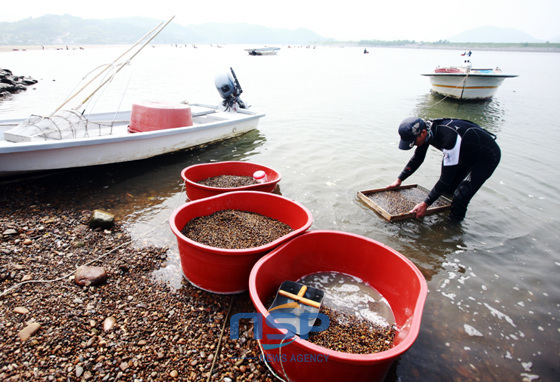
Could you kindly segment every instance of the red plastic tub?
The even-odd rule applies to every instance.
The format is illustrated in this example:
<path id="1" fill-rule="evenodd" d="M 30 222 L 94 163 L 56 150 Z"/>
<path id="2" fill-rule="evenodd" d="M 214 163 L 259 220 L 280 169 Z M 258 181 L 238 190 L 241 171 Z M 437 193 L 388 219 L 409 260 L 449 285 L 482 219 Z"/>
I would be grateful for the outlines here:
<path id="1" fill-rule="evenodd" d="M 265 355 L 264 359 L 271 365 L 279 376 L 291 381 L 383 381 L 393 362 L 411 346 L 416 339 L 419 332 L 422 312 L 427 293 L 427 284 L 422 274 L 412 262 L 394 250 L 371 239 L 348 233 L 333 231 L 310 231 L 299 236 L 282 245 L 259 260 L 252 269 L 249 282 L 250 296 L 258 313 L 262 314 L 262 337 L 259 341 Z M 311 343 L 298 337 L 281 340 L 271 338 L 288 333 L 285 329 L 269 327 L 265 318 L 269 315 L 265 304 L 274 296 L 282 282 L 286 280 L 296 281 L 302 277 L 316 272 L 339 272 L 358 277 L 372 286 L 386 298 L 392 308 L 398 330 L 392 350 L 369 354 L 353 354 L 334 351 Z"/>
<path id="2" fill-rule="evenodd" d="M 256 163 L 236 161 L 226 161 L 222 162 L 199 164 L 190 166 L 182 170 L 181 175 L 185 183 L 187 196 L 189 200 L 195 200 L 224 193 L 236 191 L 253 191 L 272 192 L 276 188 L 277 184 L 281 179 L 281 175 L 273 169 Z M 212 177 L 223 175 L 252 176 L 258 170 L 264 171 L 266 175 L 266 181 L 262 183 L 233 188 L 219 188 L 206 186 L 196 182 Z"/>
<path id="3" fill-rule="evenodd" d="M 229 294 L 240 293 L 248 289 L 249 276 L 251 269 L 257 260 L 270 251 L 281 244 L 305 232 L 312 225 L 312 216 L 309 210 L 297 203 L 284 197 L 270 193 L 251 191 L 238 191 L 219 195 L 189 202 L 175 210 L 170 217 L 170 226 L 177 239 L 180 254 L 181 264 L 185 277 L 194 285 L 204 290 L 221 294 Z M 254 212 L 278 220 L 290 226 L 293 231 L 266 245 L 244 249 L 225 249 L 208 246 L 189 239 L 180 232 L 188 222 L 196 217 L 210 215 L 218 211 L 230 209 Z"/>
<path id="4" fill-rule="evenodd" d="M 191 109 L 189 105 L 181 104 L 174 104 L 158 102 L 144 102 L 133 104 L 131 112 L 131 120 L 128 128 L 130 132 L 142 132 L 181 127 L 192 126 L 193 124 Z"/>

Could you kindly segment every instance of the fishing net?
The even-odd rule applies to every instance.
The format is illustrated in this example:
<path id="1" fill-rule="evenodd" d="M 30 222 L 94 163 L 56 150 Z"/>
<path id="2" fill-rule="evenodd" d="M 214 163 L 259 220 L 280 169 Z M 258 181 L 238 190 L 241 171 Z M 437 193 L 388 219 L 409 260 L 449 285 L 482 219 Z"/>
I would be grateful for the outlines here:
<path id="1" fill-rule="evenodd" d="M 108 135 L 112 134 L 113 122 L 92 122 L 78 112 L 73 110 L 64 110 L 52 116 L 47 117 L 36 115 L 32 115 L 24 122 L 12 129 L 4 133 L 5 139 L 12 142 L 25 142 L 39 140 L 59 140 L 77 138 L 84 138 Z"/>

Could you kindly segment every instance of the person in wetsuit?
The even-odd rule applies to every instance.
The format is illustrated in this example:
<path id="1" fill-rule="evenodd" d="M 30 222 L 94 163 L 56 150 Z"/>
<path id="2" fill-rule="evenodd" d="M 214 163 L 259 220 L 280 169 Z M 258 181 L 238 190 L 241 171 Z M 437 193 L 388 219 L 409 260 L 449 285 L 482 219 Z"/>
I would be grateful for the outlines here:
<path id="1" fill-rule="evenodd" d="M 430 145 L 443 152 L 443 158 L 441 176 L 424 201 L 416 205 L 411 212 L 415 212 L 417 218 L 423 217 L 428 207 L 443 194 L 453 194 L 451 212 L 449 216 L 451 220 L 459 222 L 464 219 L 470 201 L 483 184 L 492 174 L 498 165 L 501 157 L 501 151 L 495 140 L 495 136 L 474 123 L 466 120 L 445 118 L 425 121 L 416 117 L 410 117 L 403 120 L 398 131 L 400 136 L 399 149 L 408 150 L 417 146 L 413 156 L 395 181 L 388 187 L 397 187 L 418 169 L 425 159 L 427 151 Z"/>

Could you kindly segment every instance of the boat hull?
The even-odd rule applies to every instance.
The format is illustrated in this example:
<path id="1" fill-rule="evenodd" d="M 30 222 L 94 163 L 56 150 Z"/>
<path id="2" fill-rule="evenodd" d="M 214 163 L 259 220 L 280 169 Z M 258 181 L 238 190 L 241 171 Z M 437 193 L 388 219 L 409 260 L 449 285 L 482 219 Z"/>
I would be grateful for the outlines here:
<path id="1" fill-rule="evenodd" d="M 83 167 L 133 161 L 149 158 L 239 136 L 256 128 L 260 118 L 265 115 L 242 110 L 237 112 L 222 112 L 208 107 L 207 112 L 200 112 L 199 116 L 193 115 L 194 125 L 146 132 L 131 133 L 127 130 L 131 112 L 120 113 L 117 119 L 124 119 L 122 125 L 115 127 L 112 135 L 79 139 L 52 140 L 14 143 L 4 140 L 2 131 L 0 143 L 0 177 L 49 170 Z M 100 115 L 93 117 L 104 118 Z"/>
<path id="2" fill-rule="evenodd" d="M 492 98 L 495 94 L 497 90 L 502 84 L 506 78 L 516 77 L 513 75 L 481 74 L 457 73 L 435 73 L 431 74 L 422 74 L 429 77 L 431 82 L 431 88 L 432 92 L 443 96 L 460 100 L 483 100 Z"/>

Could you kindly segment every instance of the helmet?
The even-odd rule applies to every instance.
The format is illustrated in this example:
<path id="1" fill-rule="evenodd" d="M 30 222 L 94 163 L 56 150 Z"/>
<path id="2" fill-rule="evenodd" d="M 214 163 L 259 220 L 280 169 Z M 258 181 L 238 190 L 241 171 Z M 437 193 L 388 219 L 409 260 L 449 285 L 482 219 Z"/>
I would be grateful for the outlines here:
<path id="1" fill-rule="evenodd" d="M 414 146 L 416 139 L 420 134 L 422 130 L 426 128 L 425 122 L 420 118 L 414 117 L 408 117 L 402 121 L 399 127 L 398 132 L 401 138 L 399 145 L 399 149 L 404 150 L 409 150 Z"/>

